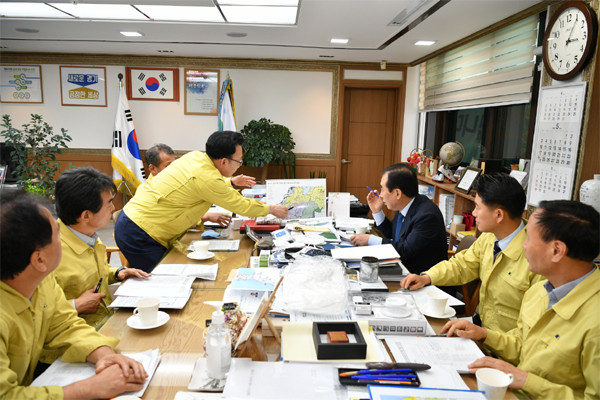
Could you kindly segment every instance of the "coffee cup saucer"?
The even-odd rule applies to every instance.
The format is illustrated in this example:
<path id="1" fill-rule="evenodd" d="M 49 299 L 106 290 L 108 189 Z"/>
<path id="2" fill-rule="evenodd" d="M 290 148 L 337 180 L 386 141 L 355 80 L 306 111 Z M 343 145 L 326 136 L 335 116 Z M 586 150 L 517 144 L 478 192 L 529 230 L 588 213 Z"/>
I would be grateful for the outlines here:
<path id="1" fill-rule="evenodd" d="M 428 317 L 441 319 L 450 318 L 456 315 L 456 311 L 453 307 L 447 306 L 443 314 L 439 314 L 433 312 L 426 308 L 422 311 L 423 314 Z"/>
<path id="2" fill-rule="evenodd" d="M 194 251 L 188 254 L 187 253 L 187 257 L 194 260 L 206 260 L 211 258 L 214 257 L 214 253 L 213 253 L 209 251 L 205 254 L 202 254 L 198 252 Z"/>
<path id="3" fill-rule="evenodd" d="M 143 325 L 138 315 L 134 315 L 130 316 L 127 320 L 127 325 L 134 329 L 141 329 L 143 330 L 156 328 L 161 326 L 167 323 L 170 317 L 167 313 L 162 311 L 158 311 L 156 323 L 149 325 Z"/>

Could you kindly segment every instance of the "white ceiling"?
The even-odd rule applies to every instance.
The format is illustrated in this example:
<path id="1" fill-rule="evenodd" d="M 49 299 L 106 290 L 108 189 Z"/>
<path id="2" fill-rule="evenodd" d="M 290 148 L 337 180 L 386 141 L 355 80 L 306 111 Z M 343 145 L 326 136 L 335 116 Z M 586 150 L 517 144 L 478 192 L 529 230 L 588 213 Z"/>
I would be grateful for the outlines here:
<path id="1" fill-rule="evenodd" d="M 0 43 L 2 51 L 29 52 L 116 54 L 139 55 L 163 55 L 201 57 L 292 59 L 340 61 L 409 63 L 534 5 L 541 0 L 452 0 L 447 3 L 436 0 L 301 0 L 296 26 L 255 26 L 239 24 L 181 23 L 146 21 L 53 20 L 0 18 Z M 81 0 L 78 2 L 143 4 L 198 5 L 213 4 L 212 0 L 145 0 L 123 1 Z M 431 15 L 386 46 L 385 43 L 391 40 L 419 16 L 437 5 L 442 5 Z M 351 38 L 349 45 L 332 45 L 329 40 L 333 37 Z M 141 31 L 145 36 L 137 38 L 125 38 L 119 31 Z M 417 40 L 436 40 L 435 44 L 429 47 L 413 46 Z M 411 15 L 399 25 L 390 25 L 391 21 L 403 13 Z M 231 32 L 248 34 L 241 38 L 226 36 Z M 16 29 L 38 31 L 33 33 L 23 32 Z"/>

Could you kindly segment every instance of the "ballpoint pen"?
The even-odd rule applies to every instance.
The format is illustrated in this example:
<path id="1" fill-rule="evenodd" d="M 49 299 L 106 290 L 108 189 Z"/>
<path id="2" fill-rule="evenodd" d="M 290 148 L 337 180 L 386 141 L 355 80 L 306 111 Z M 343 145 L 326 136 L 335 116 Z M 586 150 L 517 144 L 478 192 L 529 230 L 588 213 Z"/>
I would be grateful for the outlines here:
<path id="1" fill-rule="evenodd" d="M 370 369 L 355 371 L 351 371 L 340 373 L 340 377 L 346 377 L 358 375 L 366 375 L 379 374 L 402 373 L 406 373 L 413 372 L 413 369 L 404 368 L 402 369 Z"/>
<path id="2" fill-rule="evenodd" d="M 368 186 L 366 186 L 367 189 L 378 197 L 380 197 L 378 193 L 376 193 L 373 189 Z"/>
<path id="3" fill-rule="evenodd" d="M 98 293 L 99 290 L 101 286 L 101 284 L 103 280 L 103 278 L 100 278 L 100 279 L 96 287 L 95 288 L 94 293 Z"/>

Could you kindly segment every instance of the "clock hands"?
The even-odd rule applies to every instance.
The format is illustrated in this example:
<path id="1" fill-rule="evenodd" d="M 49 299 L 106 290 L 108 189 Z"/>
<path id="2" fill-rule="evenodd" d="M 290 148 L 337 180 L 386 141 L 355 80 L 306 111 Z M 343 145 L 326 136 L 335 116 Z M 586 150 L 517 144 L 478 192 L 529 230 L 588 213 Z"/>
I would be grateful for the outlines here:
<path id="1" fill-rule="evenodd" d="M 575 27 L 578 20 L 578 15 L 576 15 L 576 18 L 571 29 L 568 37 L 566 43 L 567 46 L 570 42 L 576 41 L 579 39 L 575 39 L 571 40 L 571 37 Z"/>

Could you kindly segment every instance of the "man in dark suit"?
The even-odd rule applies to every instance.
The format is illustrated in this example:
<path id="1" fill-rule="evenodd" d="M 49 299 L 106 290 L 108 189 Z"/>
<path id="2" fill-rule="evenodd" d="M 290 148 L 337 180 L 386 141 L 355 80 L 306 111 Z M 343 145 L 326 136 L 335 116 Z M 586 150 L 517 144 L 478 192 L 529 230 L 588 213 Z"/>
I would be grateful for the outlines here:
<path id="1" fill-rule="evenodd" d="M 391 243 L 398 252 L 404 265 L 413 273 L 420 273 L 439 262 L 447 259 L 447 243 L 446 232 L 443 217 L 437 205 L 425 196 L 418 194 L 418 182 L 415 172 L 406 164 L 394 164 L 383 171 L 381 181 L 381 192 L 371 191 L 366 198 L 375 220 L 375 226 L 386 238 L 368 234 L 358 234 L 351 237 L 351 242 L 356 245 L 371 245 Z M 397 211 L 392 221 L 386 218 L 382 210 L 384 204 L 391 210 Z"/>

